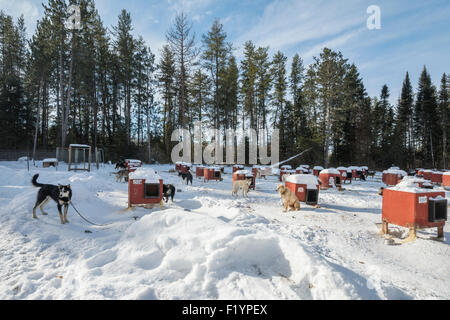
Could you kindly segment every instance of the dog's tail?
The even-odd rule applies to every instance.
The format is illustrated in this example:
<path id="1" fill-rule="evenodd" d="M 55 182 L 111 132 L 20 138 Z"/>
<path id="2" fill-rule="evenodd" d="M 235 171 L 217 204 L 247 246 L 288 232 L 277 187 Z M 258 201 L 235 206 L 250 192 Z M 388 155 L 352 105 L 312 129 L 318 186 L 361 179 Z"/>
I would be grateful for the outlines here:
<path id="1" fill-rule="evenodd" d="M 37 180 L 39 176 L 39 174 L 35 174 L 32 180 L 32 182 L 33 186 L 38 187 L 43 187 L 43 184 L 38 183 Z"/>

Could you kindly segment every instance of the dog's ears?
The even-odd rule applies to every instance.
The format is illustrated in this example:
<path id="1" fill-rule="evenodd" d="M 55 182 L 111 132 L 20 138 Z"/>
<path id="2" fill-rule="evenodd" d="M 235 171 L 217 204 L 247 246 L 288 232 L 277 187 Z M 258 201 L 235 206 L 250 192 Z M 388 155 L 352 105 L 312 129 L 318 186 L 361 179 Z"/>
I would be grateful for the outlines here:
<path id="1" fill-rule="evenodd" d="M 66 187 L 69 189 L 71 189 L 71 185 L 70 184 Z"/>

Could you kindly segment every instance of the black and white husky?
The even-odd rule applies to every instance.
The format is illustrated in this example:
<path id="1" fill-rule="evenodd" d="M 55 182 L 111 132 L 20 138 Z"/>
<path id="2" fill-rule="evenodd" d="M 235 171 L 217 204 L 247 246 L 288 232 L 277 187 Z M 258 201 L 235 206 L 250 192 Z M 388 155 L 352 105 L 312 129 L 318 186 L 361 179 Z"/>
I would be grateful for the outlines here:
<path id="1" fill-rule="evenodd" d="M 61 222 L 61 224 L 70 223 L 67 219 L 67 214 L 69 205 L 72 198 L 72 192 L 70 184 L 66 186 L 58 185 L 59 186 L 51 185 L 46 185 L 38 183 L 37 180 L 40 174 L 37 174 L 33 177 L 32 182 L 33 186 L 41 188 L 38 193 L 36 203 L 33 209 L 33 218 L 37 220 L 36 210 L 39 206 L 43 215 L 48 215 L 44 210 L 44 208 L 48 203 L 52 198 L 57 204 L 58 210 Z M 63 216 L 62 209 L 64 205 L 64 214 Z"/>

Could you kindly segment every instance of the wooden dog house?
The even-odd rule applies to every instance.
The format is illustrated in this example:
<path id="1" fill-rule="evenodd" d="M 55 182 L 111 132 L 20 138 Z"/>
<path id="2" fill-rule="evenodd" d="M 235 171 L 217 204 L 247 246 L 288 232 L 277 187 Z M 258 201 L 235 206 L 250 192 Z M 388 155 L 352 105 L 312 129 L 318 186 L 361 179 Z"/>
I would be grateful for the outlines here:
<path id="1" fill-rule="evenodd" d="M 395 168 L 390 169 L 383 172 L 383 177 L 382 179 L 384 183 L 388 186 L 394 186 L 400 183 L 404 177 L 408 176 L 406 172 Z"/>
<path id="2" fill-rule="evenodd" d="M 136 168 L 137 169 L 129 174 L 128 189 L 128 207 L 130 208 L 134 206 L 143 206 L 150 208 L 156 205 L 160 205 L 162 203 L 163 195 L 163 180 L 154 170 L 150 169 Z"/>
<path id="3" fill-rule="evenodd" d="M 438 185 L 442 185 L 443 181 L 443 172 L 435 171 L 433 173 L 432 171 L 432 176 L 431 181 L 432 183 Z"/>
<path id="4" fill-rule="evenodd" d="M 325 169 L 324 168 L 320 166 L 315 166 L 313 169 L 313 175 L 317 177 L 318 177 L 321 171 Z"/>
<path id="5" fill-rule="evenodd" d="M 142 161 L 133 159 L 126 159 L 124 162 L 127 167 L 129 171 L 129 172 L 133 172 L 137 170 L 137 169 L 142 167 Z"/>
<path id="6" fill-rule="evenodd" d="M 197 178 L 201 178 L 204 177 L 204 171 L 205 167 L 203 166 L 197 166 L 196 169 L 196 176 Z"/>
<path id="7" fill-rule="evenodd" d="M 44 159 L 42 163 L 43 163 L 43 168 L 55 167 L 56 169 L 58 166 L 58 159 Z"/>
<path id="8" fill-rule="evenodd" d="M 326 190 L 333 187 L 333 186 L 337 188 L 341 188 L 342 184 L 341 174 L 338 170 L 333 168 L 329 168 L 329 169 L 324 170 L 323 169 L 319 175 L 319 179 L 321 182 L 321 188 L 322 190 Z"/>
<path id="9" fill-rule="evenodd" d="M 204 182 L 206 182 L 212 180 L 218 181 L 222 181 L 221 170 L 220 168 L 216 167 L 213 167 L 209 168 L 204 168 Z"/>
<path id="10" fill-rule="evenodd" d="M 305 203 L 309 205 L 317 206 L 319 201 L 319 182 L 316 176 L 312 175 L 308 175 L 302 174 L 304 175 L 292 175 L 286 178 L 286 187 L 292 191 L 297 197 L 300 201 Z"/>
<path id="11" fill-rule="evenodd" d="M 394 224 L 400 226 L 405 227 L 410 229 L 410 234 L 406 241 L 416 240 L 416 230 L 427 228 L 438 228 L 438 239 L 444 236 L 444 228 L 447 217 L 447 208 L 448 204 L 445 196 L 445 192 L 439 192 L 418 188 L 416 185 L 405 179 L 404 181 L 395 187 L 385 189 L 383 193 L 383 206 L 382 211 L 383 233 L 388 235 L 389 229 L 389 224 Z"/>
<path id="12" fill-rule="evenodd" d="M 184 174 L 188 172 L 192 168 L 192 164 L 188 163 L 182 163 L 180 167 L 180 171 L 178 171 Z"/>
<path id="13" fill-rule="evenodd" d="M 423 178 L 426 180 L 430 181 L 432 180 L 433 172 L 432 170 L 424 170 L 423 173 Z"/>
<path id="14" fill-rule="evenodd" d="M 443 173 L 443 188 L 446 190 L 450 190 L 450 172 L 447 172 Z"/>

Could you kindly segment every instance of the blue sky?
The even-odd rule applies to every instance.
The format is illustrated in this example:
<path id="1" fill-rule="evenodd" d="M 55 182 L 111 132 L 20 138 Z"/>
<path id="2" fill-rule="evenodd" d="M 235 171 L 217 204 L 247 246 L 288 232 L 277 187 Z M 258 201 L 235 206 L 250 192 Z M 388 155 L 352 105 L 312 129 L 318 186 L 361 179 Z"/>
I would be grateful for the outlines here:
<path id="1" fill-rule="evenodd" d="M 120 11 L 125 8 L 132 14 L 135 35 L 142 35 L 154 52 L 158 53 L 165 40 L 165 34 L 177 12 L 185 11 L 192 21 L 198 44 L 200 44 L 201 35 L 207 32 L 215 18 L 220 19 L 229 38 L 236 49 L 235 54 L 239 59 L 242 55 L 243 42 L 253 40 L 257 46 L 270 46 L 271 54 L 281 49 L 290 59 L 296 52 L 302 56 L 306 64 L 311 63 L 313 56 L 318 55 L 324 46 L 341 51 L 345 57 L 357 65 L 370 96 L 378 96 L 383 84 L 387 84 L 391 91 L 391 102 L 395 103 L 398 99 L 405 74 L 408 70 L 415 89 L 422 67 L 426 65 L 431 74 L 434 83 L 438 86 L 443 72 L 450 73 L 450 1 L 446 0 L 332 0 L 151 0 L 96 0 L 97 7 L 106 26 L 115 25 Z M 0 8 L 17 17 L 21 12 L 25 15 L 29 30 L 34 30 L 36 20 L 42 15 L 41 0 L 0 0 Z M 366 11 L 369 5 L 376 5 L 381 8 L 381 30 L 369 30 L 365 24 L 369 16 Z"/>

